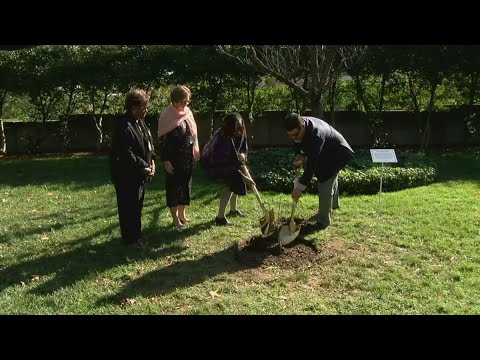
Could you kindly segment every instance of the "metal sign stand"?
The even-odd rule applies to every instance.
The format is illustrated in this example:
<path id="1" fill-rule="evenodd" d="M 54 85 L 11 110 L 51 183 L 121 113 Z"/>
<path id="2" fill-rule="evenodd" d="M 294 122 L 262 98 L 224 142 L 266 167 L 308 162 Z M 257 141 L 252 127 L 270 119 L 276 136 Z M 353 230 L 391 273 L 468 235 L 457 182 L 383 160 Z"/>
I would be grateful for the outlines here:
<path id="1" fill-rule="evenodd" d="M 377 215 L 377 219 L 380 219 L 381 207 L 381 198 L 383 182 L 384 170 L 384 162 L 391 163 L 396 163 L 397 161 L 396 155 L 394 149 L 370 149 L 372 161 L 378 163 L 380 162 L 382 166 L 381 172 L 380 185 L 378 196 Z"/>

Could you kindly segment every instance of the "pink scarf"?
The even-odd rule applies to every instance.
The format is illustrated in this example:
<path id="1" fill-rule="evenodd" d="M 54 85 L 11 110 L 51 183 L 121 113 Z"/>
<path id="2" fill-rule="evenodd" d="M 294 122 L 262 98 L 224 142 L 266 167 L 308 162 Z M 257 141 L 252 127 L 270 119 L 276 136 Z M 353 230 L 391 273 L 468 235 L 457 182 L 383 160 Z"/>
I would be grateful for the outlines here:
<path id="1" fill-rule="evenodd" d="M 194 142 L 193 151 L 194 159 L 199 161 L 200 155 L 199 146 L 198 144 L 197 127 L 193 114 L 189 108 L 185 107 L 184 111 L 178 111 L 171 103 L 161 114 L 158 121 L 158 132 L 157 130 L 158 138 L 166 134 L 182 124 L 184 120 L 187 122 L 193 137 Z"/>

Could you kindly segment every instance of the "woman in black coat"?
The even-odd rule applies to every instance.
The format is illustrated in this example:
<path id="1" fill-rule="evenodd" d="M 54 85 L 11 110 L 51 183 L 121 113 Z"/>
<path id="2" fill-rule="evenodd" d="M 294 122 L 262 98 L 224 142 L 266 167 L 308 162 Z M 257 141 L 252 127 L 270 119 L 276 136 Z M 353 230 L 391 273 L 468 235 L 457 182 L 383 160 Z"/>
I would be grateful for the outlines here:
<path id="1" fill-rule="evenodd" d="M 133 89 L 126 94 L 125 105 L 126 113 L 115 125 L 112 141 L 112 145 L 110 157 L 111 178 L 115 187 L 122 240 L 126 243 L 144 247 L 146 242 L 141 233 L 141 219 L 145 190 L 145 183 L 150 181 L 155 174 L 155 166 L 152 136 L 144 121 L 147 110 L 149 95 L 143 89 Z"/>

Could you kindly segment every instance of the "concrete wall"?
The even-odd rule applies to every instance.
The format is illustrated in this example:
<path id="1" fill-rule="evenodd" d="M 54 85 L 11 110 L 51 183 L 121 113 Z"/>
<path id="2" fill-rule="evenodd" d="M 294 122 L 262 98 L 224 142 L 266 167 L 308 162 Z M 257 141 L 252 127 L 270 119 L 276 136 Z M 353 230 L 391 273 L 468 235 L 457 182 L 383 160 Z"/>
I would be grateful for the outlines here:
<path id="1" fill-rule="evenodd" d="M 58 135 L 61 126 L 60 121 L 49 121 L 45 123 L 33 122 L 15 122 L 5 121 L 4 125 L 7 144 L 7 153 L 11 154 L 27 152 L 33 150 L 33 140 L 41 140 L 38 152 L 63 152 L 62 140 Z M 266 111 L 252 123 L 247 125 L 250 146 L 276 146 L 289 145 L 290 141 L 282 127 L 282 120 L 286 113 L 275 111 Z M 431 125 L 431 145 L 463 145 L 466 141 L 463 118 L 467 115 L 464 110 L 451 110 L 453 111 L 437 112 L 432 114 Z M 396 146 L 415 146 L 419 144 L 418 125 L 413 113 L 402 111 L 390 111 L 385 113 L 384 126 L 389 142 Z M 367 121 L 363 113 L 350 111 L 340 111 L 335 114 L 335 128 L 341 132 L 353 147 L 367 147 L 371 144 Z M 96 147 L 98 134 L 93 120 L 90 115 L 76 115 L 67 121 L 69 144 L 69 151 L 95 151 Z M 206 144 L 210 135 L 211 122 L 207 114 L 196 114 L 200 145 Z M 102 126 L 107 145 L 111 135 L 114 121 L 119 115 L 104 115 Z M 148 115 L 146 119 L 156 143 L 157 115 Z M 214 116 L 213 128 L 217 129 L 221 123 L 224 113 L 218 112 Z M 329 121 L 329 113 L 325 113 L 325 120 Z M 473 143 L 479 143 L 480 139 L 476 138 Z"/>

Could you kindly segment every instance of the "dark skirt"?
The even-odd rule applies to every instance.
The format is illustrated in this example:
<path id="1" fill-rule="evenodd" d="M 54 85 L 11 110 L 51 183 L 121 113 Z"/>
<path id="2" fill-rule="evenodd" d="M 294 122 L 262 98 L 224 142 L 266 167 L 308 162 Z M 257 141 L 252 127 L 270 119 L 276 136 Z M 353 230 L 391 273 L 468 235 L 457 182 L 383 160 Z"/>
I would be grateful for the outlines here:
<path id="1" fill-rule="evenodd" d="M 242 196 L 246 195 L 247 191 L 245 183 L 242 177 L 239 172 L 239 168 L 235 166 L 225 166 L 223 167 L 215 167 L 208 170 L 208 175 L 211 180 L 220 181 L 231 189 L 229 190 L 237 195 Z"/>

